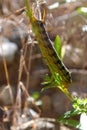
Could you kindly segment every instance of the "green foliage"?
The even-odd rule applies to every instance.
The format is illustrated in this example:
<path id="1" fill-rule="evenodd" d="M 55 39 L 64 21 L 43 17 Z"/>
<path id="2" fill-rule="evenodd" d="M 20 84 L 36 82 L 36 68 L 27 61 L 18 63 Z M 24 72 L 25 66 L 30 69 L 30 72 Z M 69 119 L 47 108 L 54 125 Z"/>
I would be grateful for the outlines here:
<path id="1" fill-rule="evenodd" d="M 63 119 L 59 121 L 61 122 L 59 123 L 61 123 L 65 125 L 71 126 L 75 128 L 80 128 L 80 125 L 78 121 L 69 119 L 65 120 L 67 119 Z"/>
<path id="2" fill-rule="evenodd" d="M 42 85 L 46 86 L 42 88 L 41 91 L 44 91 L 55 86 L 55 84 L 53 80 L 54 80 L 53 77 L 54 76 L 49 76 L 48 73 L 45 77 L 44 82 L 43 81 Z"/>
<path id="3" fill-rule="evenodd" d="M 30 19 L 31 17 L 32 19 L 32 14 L 29 4 L 28 0 L 25 0 L 25 5 L 27 9 L 26 12 Z"/>
<path id="4" fill-rule="evenodd" d="M 53 75 L 51 76 L 47 75 L 49 74 L 46 75 L 43 83 L 41 84 L 44 85 L 46 86 L 44 87 L 43 87 L 41 91 L 44 91 L 50 88 L 52 88 L 62 84 L 62 82 L 61 78 L 58 73 L 54 73 L 54 77 Z"/>
<path id="5" fill-rule="evenodd" d="M 57 73 L 55 71 L 54 75 L 50 76 L 46 75 L 45 80 L 42 84 L 43 85 L 44 85 L 46 86 L 42 88 L 42 91 L 46 90 L 53 87 L 58 87 L 72 102 L 73 100 L 73 98 L 66 87 L 62 85 L 62 80 L 61 76 Z"/>
<path id="6" fill-rule="evenodd" d="M 59 36 L 57 35 L 54 42 L 54 46 L 56 50 L 56 51 L 58 54 L 60 58 L 61 59 L 62 59 L 61 54 L 61 40 Z"/>
<path id="7" fill-rule="evenodd" d="M 79 114 L 84 113 L 86 113 L 87 111 L 87 98 L 83 99 L 77 98 L 77 96 L 74 100 L 73 104 L 73 108 L 77 110 Z"/>
<path id="8" fill-rule="evenodd" d="M 80 121 L 75 120 L 71 120 L 68 118 L 71 118 L 73 116 L 80 115 L 82 113 L 87 113 L 87 98 L 85 99 L 81 99 L 76 97 L 75 99 L 74 97 L 73 103 L 72 107 L 73 105 L 73 109 L 72 110 L 67 112 L 62 116 L 58 119 L 58 121 L 64 124 L 75 127 L 75 128 L 79 128 L 80 130 L 81 126 L 79 122 Z"/>
<path id="9" fill-rule="evenodd" d="M 36 92 L 33 93 L 32 96 L 34 99 L 38 99 L 40 97 L 40 93 L 36 91 Z"/>
<path id="10" fill-rule="evenodd" d="M 40 95 L 41 94 L 37 91 L 32 94 L 32 99 L 36 100 L 35 101 L 35 104 L 38 106 L 42 105 L 42 101 L 40 99 L 39 101 Z"/>

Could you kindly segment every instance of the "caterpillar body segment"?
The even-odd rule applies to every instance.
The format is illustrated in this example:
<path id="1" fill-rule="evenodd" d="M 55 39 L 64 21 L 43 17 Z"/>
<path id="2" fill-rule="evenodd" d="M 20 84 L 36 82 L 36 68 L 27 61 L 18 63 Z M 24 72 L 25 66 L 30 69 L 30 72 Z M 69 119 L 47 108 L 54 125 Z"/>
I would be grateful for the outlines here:
<path id="1" fill-rule="evenodd" d="M 71 75 L 69 71 L 65 66 L 58 55 L 52 43 L 52 42 L 49 37 L 45 29 L 45 27 L 43 21 L 38 20 L 34 17 L 29 5 L 28 4 L 28 0 L 25 0 L 25 2 L 27 9 L 27 15 L 29 16 L 31 24 L 32 24 L 32 27 L 35 34 L 36 38 L 38 42 L 39 47 L 44 58 L 45 59 L 48 66 L 50 70 L 53 75 L 56 73 L 58 73 L 60 76 L 62 80 L 62 84 L 65 86 L 71 83 L 72 82 L 71 77 Z"/>
<path id="2" fill-rule="evenodd" d="M 40 48 L 41 52 L 43 56 L 46 61 L 47 65 L 50 66 L 50 70 L 52 73 L 57 72 L 55 73 L 59 73 L 60 77 L 61 76 L 63 84 L 66 85 L 70 84 L 72 82 L 71 77 L 71 75 L 69 71 L 65 66 L 61 60 L 60 59 L 60 58 L 57 53 L 54 47 L 52 42 L 49 37 L 45 29 L 44 23 L 43 22 L 38 20 L 33 17 L 33 20 L 32 18 L 31 22 L 35 35 L 38 42 L 38 44 Z"/>

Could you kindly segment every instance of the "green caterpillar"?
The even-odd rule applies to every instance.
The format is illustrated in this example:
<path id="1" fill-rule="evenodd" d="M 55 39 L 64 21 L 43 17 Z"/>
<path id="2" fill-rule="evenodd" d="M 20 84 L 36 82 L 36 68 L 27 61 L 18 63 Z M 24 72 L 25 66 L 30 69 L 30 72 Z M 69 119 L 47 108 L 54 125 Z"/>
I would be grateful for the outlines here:
<path id="1" fill-rule="evenodd" d="M 38 42 L 39 47 L 44 58 L 52 74 L 56 73 L 55 72 L 59 74 L 61 76 L 62 80 L 62 84 L 66 86 L 67 85 L 71 83 L 72 82 L 71 77 L 71 75 L 69 71 L 65 66 L 61 60 L 60 59 L 60 58 L 57 53 L 52 43 L 52 42 L 49 37 L 45 29 L 45 27 L 43 21 L 37 20 L 33 15 L 32 17 L 32 13 L 29 9 L 29 6 L 27 7 L 28 11 L 28 16 L 30 17 L 30 21 L 32 25 L 33 30 L 35 34 L 36 38 Z"/>

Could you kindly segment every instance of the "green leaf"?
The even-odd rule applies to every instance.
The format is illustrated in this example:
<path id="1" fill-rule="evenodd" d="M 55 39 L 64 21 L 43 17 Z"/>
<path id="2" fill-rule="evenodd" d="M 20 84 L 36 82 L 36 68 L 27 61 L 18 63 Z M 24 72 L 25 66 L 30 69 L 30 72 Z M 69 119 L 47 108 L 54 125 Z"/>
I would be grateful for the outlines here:
<path id="1" fill-rule="evenodd" d="M 74 110 L 68 111 L 65 113 L 64 112 L 64 116 L 63 114 L 59 119 L 61 120 L 65 120 L 63 119 L 69 118 L 73 116 L 79 115 L 80 114 L 77 110 L 73 109 Z"/>
<path id="2" fill-rule="evenodd" d="M 64 118 L 68 118 L 72 116 L 78 115 L 79 114 L 77 110 L 72 110 L 70 111 L 69 111 L 64 114 Z"/>
<path id="3" fill-rule="evenodd" d="M 44 82 L 40 83 L 43 85 L 44 85 L 46 86 L 42 88 L 41 91 L 42 92 L 48 89 L 56 86 L 56 83 L 53 77 L 54 76 L 49 76 L 48 73 L 45 77 Z"/>
<path id="4" fill-rule="evenodd" d="M 57 35 L 54 42 L 54 47 L 56 50 L 56 51 L 60 58 L 61 60 L 61 40 L 59 36 Z"/>
<path id="5" fill-rule="evenodd" d="M 74 109 L 78 111 L 78 113 L 87 112 L 87 98 L 83 99 L 81 99 L 77 97 L 74 99 L 73 105 L 72 105 Z"/>
<path id="6" fill-rule="evenodd" d="M 30 7 L 28 0 L 25 0 L 26 12 L 30 19 L 32 19 L 32 15 L 33 15 L 31 10 Z"/>
<path id="7" fill-rule="evenodd" d="M 55 79 L 56 86 L 61 86 L 62 88 L 62 80 L 61 76 L 57 73 L 55 71 L 54 75 L 54 79 Z"/>
<path id="8" fill-rule="evenodd" d="M 62 82 L 62 80 L 59 74 L 55 72 L 54 75 L 50 76 L 48 74 L 46 75 L 43 83 L 41 84 L 46 86 L 44 88 L 43 87 L 41 91 L 44 91 L 50 88 L 55 87 L 59 85 L 61 86 Z"/>
<path id="9" fill-rule="evenodd" d="M 32 96 L 34 99 L 38 99 L 40 97 L 40 93 L 36 91 L 36 92 L 33 93 Z"/>
<path id="10" fill-rule="evenodd" d="M 44 82 L 40 83 L 43 85 L 46 85 L 50 83 L 52 83 L 53 79 L 53 76 L 49 76 L 47 73 L 44 79 Z"/>
<path id="11" fill-rule="evenodd" d="M 49 89 L 54 87 L 56 87 L 51 84 L 50 84 L 46 86 L 41 89 L 41 93 L 42 92 L 48 89 Z"/>
<path id="12" fill-rule="evenodd" d="M 75 120 L 66 119 L 60 120 L 61 119 L 57 120 L 61 123 L 65 124 L 66 125 L 71 126 L 75 128 L 80 128 L 80 126 L 79 122 Z"/>

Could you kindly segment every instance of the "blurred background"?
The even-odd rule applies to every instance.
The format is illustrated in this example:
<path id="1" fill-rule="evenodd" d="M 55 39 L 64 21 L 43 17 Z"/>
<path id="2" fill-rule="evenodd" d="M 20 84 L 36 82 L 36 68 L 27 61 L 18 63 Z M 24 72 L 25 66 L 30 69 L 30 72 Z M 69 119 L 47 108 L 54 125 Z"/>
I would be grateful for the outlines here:
<path id="1" fill-rule="evenodd" d="M 43 86 L 41 83 L 43 82 L 46 74 L 50 74 L 49 70 L 44 61 L 38 46 L 37 42 L 33 33 L 29 19 L 26 15 L 25 8 L 24 0 L 0 0 L 0 106 L 4 107 L 7 106 L 12 106 L 11 98 L 8 91 L 9 87 L 8 86 L 9 84 L 12 91 L 12 95 L 15 103 L 16 97 L 17 97 L 18 87 L 19 82 L 22 82 L 25 87 L 28 91 L 29 94 L 39 98 L 42 103 L 41 107 L 41 116 L 46 117 L 57 118 L 66 111 L 72 109 L 71 103 L 67 97 L 57 88 L 49 89 L 41 93 L 41 89 Z M 64 52 L 63 62 L 71 72 L 72 78 L 72 85 L 68 86 L 70 93 L 74 96 L 76 95 L 82 98 L 87 97 L 87 1 L 85 0 L 40 0 L 36 1 L 34 0 L 30 0 L 30 4 L 31 4 L 34 11 L 37 11 L 37 3 L 39 4 L 40 10 L 43 16 L 43 10 L 47 11 L 46 12 L 45 21 L 46 32 L 47 30 L 50 39 L 54 42 L 56 36 L 59 35 L 61 40 L 62 48 Z"/>

